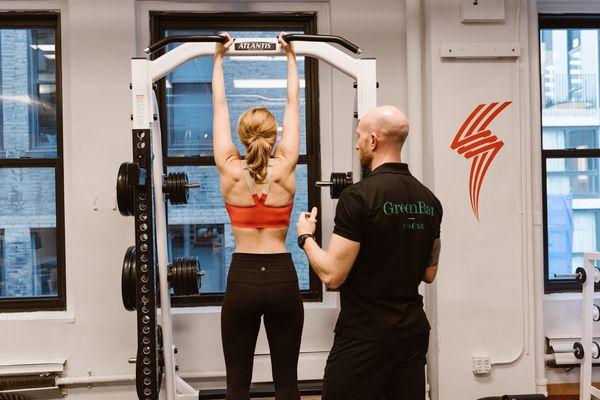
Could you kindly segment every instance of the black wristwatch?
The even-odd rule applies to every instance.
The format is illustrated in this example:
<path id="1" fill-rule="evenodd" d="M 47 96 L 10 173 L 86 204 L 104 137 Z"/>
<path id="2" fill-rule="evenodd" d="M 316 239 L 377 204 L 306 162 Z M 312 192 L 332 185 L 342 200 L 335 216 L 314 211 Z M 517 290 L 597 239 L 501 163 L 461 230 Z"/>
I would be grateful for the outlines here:
<path id="1" fill-rule="evenodd" d="M 309 233 L 305 234 L 303 234 L 298 237 L 298 242 L 297 240 L 298 245 L 302 250 L 304 246 L 307 238 L 311 237 L 311 238 L 315 239 L 314 235 Z"/>

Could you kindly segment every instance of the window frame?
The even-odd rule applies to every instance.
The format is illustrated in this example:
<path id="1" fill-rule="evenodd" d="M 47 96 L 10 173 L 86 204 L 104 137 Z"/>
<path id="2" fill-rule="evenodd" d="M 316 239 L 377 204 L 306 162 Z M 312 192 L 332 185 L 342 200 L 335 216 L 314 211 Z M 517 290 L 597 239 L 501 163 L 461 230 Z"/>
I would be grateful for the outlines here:
<path id="1" fill-rule="evenodd" d="M 317 34 L 317 12 L 307 12 L 253 13 L 227 12 L 223 13 L 156 11 L 150 11 L 150 36 L 153 43 L 163 38 L 166 30 L 180 29 L 249 30 L 262 30 L 269 29 L 276 30 L 298 28 L 309 34 Z M 321 208 L 320 192 L 314 184 L 321 176 L 320 157 L 320 145 L 318 64 L 315 58 L 305 57 L 306 127 L 306 154 L 299 156 L 298 165 L 307 164 L 308 204 Z M 215 166 L 214 156 L 168 156 L 168 144 L 166 118 L 160 118 L 161 124 L 164 174 L 168 167 L 200 166 Z M 185 307 L 221 305 L 224 294 L 202 294 L 195 296 L 184 296 L 173 298 L 172 307 Z M 301 291 L 304 302 L 320 302 L 323 298 L 322 282 L 309 266 L 309 290 Z M 166 97 L 165 78 L 156 85 L 157 100 L 160 114 L 166 116 Z M 321 224 L 318 220 L 315 236 L 319 245 L 321 242 Z M 153 54 L 153 59 L 165 53 L 163 49 Z"/>
<path id="2" fill-rule="evenodd" d="M 600 147 L 593 149 L 576 149 L 572 148 L 558 149 L 543 149 L 543 136 L 541 142 L 542 197 L 543 207 L 543 229 L 544 273 L 544 292 L 547 294 L 561 292 L 577 292 L 581 291 L 581 285 L 572 280 L 562 279 L 549 279 L 548 234 L 547 171 L 547 160 L 554 159 L 587 158 L 596 158 L 600 159 Z M 547 29 L 600 29 L 600 15 L 582 14 L 538 14 L 538 46 L 541 46 L 541 31 Z M 542 115 L 544 106 L 543 101 L 543 86 L 541 86 L 538 94 L 540 97 L 540 115 Z M 541 55 L 538 60 L 538 69 L 541 81 L 542 74 Z M 595 284 L 595 291 L 600 290 L 600 284 Z M 543 135 L 543 124 L 540 131 L 540 135 Z M 572 128 L 572 126 L 560 127 L 566 129 Z"/>
<path id="3" fill-rule="evenodd" d="M 56 157 L 24 158 L 0 158 L 0 168 L 53 168 L 55 180 L 57 250 L 57 284 L 58 296 L 0 298 L 0 312 L 59 311 L 66 310 L 67 300 L 66 296 L 65 233 L 63 145 L 62 88 L 62 59 L 60 13 L 47 11 L 29 12 L 11 12 L 0 12 L 0 29 L 25 29 L 48 28 L 55 29 L 56 91 L 56 120 L 57 150 Z"/>

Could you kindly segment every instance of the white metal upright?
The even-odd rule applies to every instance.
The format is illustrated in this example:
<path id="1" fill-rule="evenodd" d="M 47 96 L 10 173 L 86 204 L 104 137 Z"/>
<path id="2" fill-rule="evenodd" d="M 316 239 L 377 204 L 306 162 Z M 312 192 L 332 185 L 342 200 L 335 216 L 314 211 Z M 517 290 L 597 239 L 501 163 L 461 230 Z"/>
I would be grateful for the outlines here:
<path id="1" fill-rule="evenodd" d="M 600 253 L 584 253 L 584 267 L 586 274 L 585 283 L 583 281 L 581 322 L 582 326 L 582 343 L 584 351 L 584 356 L 582 360 L 580 371 L 580 400 L 589 400 L 593 398 L 600 399 L 600 391 L 592 385 L 592 367 L 593 359 L 598 358 L 598 348 L 593 339 L 594 307 L 594 297 L 595 285 L 600 279 L 600 272 L 596 266 L 596 262 L 600 261 Z"/>

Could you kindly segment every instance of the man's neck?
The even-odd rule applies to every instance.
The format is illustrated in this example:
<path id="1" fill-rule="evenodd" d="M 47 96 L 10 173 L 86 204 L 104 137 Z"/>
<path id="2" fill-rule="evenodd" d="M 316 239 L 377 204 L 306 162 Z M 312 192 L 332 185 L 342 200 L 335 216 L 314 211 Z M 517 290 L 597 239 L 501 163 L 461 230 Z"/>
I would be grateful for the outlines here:
<path id="1" fill-rule="evenodd" d="M 399 152 L 395 151 L 395 152 L 386 153 L 379 156 L 375 156 L 372 161 L 370 167 L 371 172 L 380 166 L 386 163 L 401 163 L 401 157 Z"/>

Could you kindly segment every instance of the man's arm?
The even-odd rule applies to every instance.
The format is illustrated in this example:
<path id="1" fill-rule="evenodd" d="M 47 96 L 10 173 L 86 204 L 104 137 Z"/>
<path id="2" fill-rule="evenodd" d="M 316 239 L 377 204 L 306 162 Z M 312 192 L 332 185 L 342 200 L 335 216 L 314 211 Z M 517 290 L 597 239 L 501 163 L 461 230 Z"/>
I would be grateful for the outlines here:
<path id="1" fill-rule="evenodd" d="M 434 242 L 430 259 L 429 266 L 425 271 L 424 278 L 423 276 L 423 281 L 429 284 L 433 282 L 435 278 L 437 273 L 441 248 L 441 241 L 439 237 Z"/>
<path id="2" fill-rule="evenodd" d="M 349 240 L 339 235 L 333 234 L 327 250 L 327 252 L 319 246 L 314 239 L 310 238 L 307 239 L 303 248 L 307 256 L 312 267 L 326 287 L 334 290 L 339 288 L 345 281 L 358 255 L 360 247 L 360 243 Z"/>

